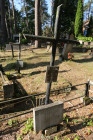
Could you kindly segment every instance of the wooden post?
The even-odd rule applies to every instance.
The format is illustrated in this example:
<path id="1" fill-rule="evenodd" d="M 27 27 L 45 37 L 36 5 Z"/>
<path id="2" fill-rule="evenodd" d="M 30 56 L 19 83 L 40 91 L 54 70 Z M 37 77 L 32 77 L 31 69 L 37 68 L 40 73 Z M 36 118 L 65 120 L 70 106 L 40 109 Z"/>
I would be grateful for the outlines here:
<path id="1" fill-rule="evenodd" d="M 85 93 L 85 97 L 89 97 L 89 88 L 90 90 L 89 80 L 87 84 L 86 82 Z"/>
<path id="2" fill-rule="evenodd" d="M 13 59 L 14 57 L 14 53 L 13 48 L 13 44 L 11 44 L 12 56 Z"/>
<path id="3" fill-rule="evenodd" d="M 19 44 L 19 53 L 18 60 L 22 59 L 21 58 L 21 44 Z M 18 68 L 18 72 L 20 75 L 20 65 Z"/>
<path id="4" fill-rule="evenodd" d="M 54 31 L 54 35 L 55 41 L 53 43 L 52 52 L 51 59 L 50 66 L 54 66 L 55 59 L 56 49 L 57 41 L 58 43 L 59 33 L 60 21 L 60 17 L 62 13 L 62 5 L 60 5 L 59 7 L 58 5 L 57 11 L 56 18 Z M 52 83 L 48 83 L 47 85 L 47 89 L 46 94 L 45 104 L 48 104 L 49 103 L 49 99 L 51 88 Z"/>
<path id="5" fill-rule="evenodd" d="M 20 60 L 21 56 L 21 44 L 19 44 L 19 55 L 18 59 Z"/>
<path id="6" fill-rule="evenodd" d="M 20 67 L 18 67 L 18 72 L 20 75 Z"/>
<path id="7" fill-rule="evenodd" d="M 40 16 L 40 0 L 35 0 L 35 35 L 40 35 L 41 33 L 41 26 L 40 23 L 41 25 Z M 40 40 L 35 40 L 35 46 L 36 48 L 40 48 L 41 46 Z"/>
<path id="8" fill-rule="evenodd" d="M 85 98 L 84 96 L 83 101 L 84 105 L 87 105 L 91 103 L 92 101 L 90 97 L 89 99 L 89 92 L 90 86 L 90 82 L 89 80 L 86 84 L 85 89 Z"/>

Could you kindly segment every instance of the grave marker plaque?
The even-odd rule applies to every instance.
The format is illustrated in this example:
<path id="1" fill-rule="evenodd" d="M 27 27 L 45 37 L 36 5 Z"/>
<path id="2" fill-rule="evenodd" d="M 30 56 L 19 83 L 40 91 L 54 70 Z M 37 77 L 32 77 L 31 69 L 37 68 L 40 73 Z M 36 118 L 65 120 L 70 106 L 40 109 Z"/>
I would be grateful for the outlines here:
<path id="1" fill-rule="evenodd" d="M 17 60 L 17 67 L 19 68 L 23 68 L 23 60 Z"/>
<path id="2" fill-rule="evenodd" d="M 45 83 L 47 83 L 56 82 L 57 80 L 58 73 L 59 67 L 53 66 L 48 66 L 47 69 L 46 74 Z"/>

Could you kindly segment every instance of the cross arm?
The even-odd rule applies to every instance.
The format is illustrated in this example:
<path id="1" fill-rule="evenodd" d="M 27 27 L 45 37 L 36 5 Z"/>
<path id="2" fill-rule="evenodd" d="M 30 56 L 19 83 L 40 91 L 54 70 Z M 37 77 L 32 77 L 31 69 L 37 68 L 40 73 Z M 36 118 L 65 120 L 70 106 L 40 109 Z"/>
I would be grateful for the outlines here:
<path id="1" fill-rule="evenodd" d="M 63 39 L 58 39 L 58 42 L 63 42 L 69 44 L 69 43 L 74 44 L 78 44 L 79 46 L 80 42 L 76 40 Z"/>
<path id="2" fill-rule="evenodd" d="M 22 34 L 26 37 L 34 40 L 38 40 L 41 39 L 43 41 L 55 42 L 55 41 L 59 42 L 63 42 L 68 44 L 69 43 L 76 44 L 80 44 L 79 41 L 75 40 L 63 39 L 57 39 L 56 41 L 56 39 L 52 37 L 40 36 L 33 35 L 29 34 Z"/>
<path id="3" fill-rule="evenodd" d="M 38 36 L 29 34 L 22 34 L 26 37 L 34 40 L 40 40 L 45 41 L 54 42 L 55 40 L 55 38 L 51 37 L 42 36 Z"/>

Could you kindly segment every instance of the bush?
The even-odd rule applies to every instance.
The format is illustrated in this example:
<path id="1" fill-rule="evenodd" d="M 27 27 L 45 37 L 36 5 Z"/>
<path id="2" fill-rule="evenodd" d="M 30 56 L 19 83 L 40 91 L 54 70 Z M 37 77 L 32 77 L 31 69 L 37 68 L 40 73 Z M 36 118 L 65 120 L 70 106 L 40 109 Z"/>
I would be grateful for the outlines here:
<path id="1" fill-rule="evenodd" d="M 27 44 L 28 42 L 28 40 L 26 39 L 21 39 L 21 44 Z"/>
<path id="2" fill-rule="evenodd" d="M 91 37 L 77 37 L 77 40 L 89 41 L 89 42 L 93 41 L 93 38 Z"/>

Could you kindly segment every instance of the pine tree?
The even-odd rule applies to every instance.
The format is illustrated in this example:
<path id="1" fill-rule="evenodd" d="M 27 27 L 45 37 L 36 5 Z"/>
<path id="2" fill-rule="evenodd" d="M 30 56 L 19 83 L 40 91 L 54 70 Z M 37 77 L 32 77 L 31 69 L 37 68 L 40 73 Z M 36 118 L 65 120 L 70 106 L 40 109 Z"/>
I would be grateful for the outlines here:
<path id="1" fill-rule="evenodd" d="M 80 35 L 82 35 L 83 30 L 82 32 L 83 26 L 83 4 L 82 0 L 78 0 L 78 4 L 77 9 L 75 20 L 75 24 L 74 28 L 75 32 L 75 37 L 78 37 Z"/>

